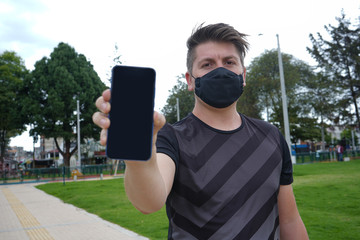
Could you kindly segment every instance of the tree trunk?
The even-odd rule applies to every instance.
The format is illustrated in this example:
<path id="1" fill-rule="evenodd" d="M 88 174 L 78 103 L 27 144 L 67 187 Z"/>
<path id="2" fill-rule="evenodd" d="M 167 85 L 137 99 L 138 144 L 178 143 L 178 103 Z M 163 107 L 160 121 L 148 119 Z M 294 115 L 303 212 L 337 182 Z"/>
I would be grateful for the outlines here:
<path id="1" fill-rule="evenodd" d="M 64 166 L 69 167 L 70 165 L 70 159 L 72 155 L 76 152 L 78 147 L 77 146 L 70 152 L 71 141 L 69 140 L 65 140 L 65 147 L 64 151 L 60 149 L 60 148 L 58 144 L 56 137 L 55 139 L 55 143 L 57 148 L 59 152 L 63 157 L 64 161 Z"/>
<path id="2" fill-rule="evenodd" d="M 6 144 L 6 130 L 1 130 L 0 133 L 0 166 L 3 166 L 5 154 Z"/>
<path id="3" fill-rule="evenodd" d="M 357 100 L 356 93 L 354 89 L 354 87 L 355 86 L 351 85 L 351 92 L 352 98 L 354 105 L 354 106 L 356 113 L 357 123 L 357 127 L 360 128 L 360 119 L 359 112 L 357 104 Z"/>
<path id="4" fill-rule="evenodd" d="M 357 104 L 357 96 L 355 88 L 354 90 L 354 85 L 352 79 L 350 68 L 351 67 L 347 66 L 347 77 L 350 83 L 350 86 L 351 94 L 355 109 L 357 121 L 357 127 L 359 127 L 360 129 L 360 121 L 359 112 Z"/>

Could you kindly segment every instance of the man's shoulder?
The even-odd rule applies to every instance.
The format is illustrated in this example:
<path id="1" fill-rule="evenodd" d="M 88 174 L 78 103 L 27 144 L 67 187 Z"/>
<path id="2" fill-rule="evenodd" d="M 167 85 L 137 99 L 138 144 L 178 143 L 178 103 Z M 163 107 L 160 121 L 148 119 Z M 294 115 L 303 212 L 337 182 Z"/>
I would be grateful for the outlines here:
<path id="1" fill-rule="evenodd" d="M 261 133 L 268 137 L 269 138 L 277 139 L 277 141 L 281 141 L 282 135 L 278 128 L 274 125 L 268 122 L 261 119 L 254 118 L 245 116 L 246 115 L 241 114 L 244 123 L 244 127 L 247 128 L 251 129 L 257 133 L 259 134 Z"/>
<path id="2" fill-rule="evenodd" d="M 268 128 L 278 129 L 277 128 L 277 127 L 270 123 L 261 119 L 250 117 L 249 117 L 245 115 L 240 113 L 241 116 L 243 120 L 245 120 L 246 123 L 255 125 L 262 126 Z"/>
<path id="3" fill-rule="evenodd" d="M 172 129 L 174 131 L 178 131 L 183 129 L 189 126 L 190 125 L 194 124 L 194 119 L 195 121 L 194 115 L 191 113 L 185 117 L 178 121 L 174 123 L 168 123 L 167 122 L 166 127 Z"/>
<path id="4" fill-rule="evenodd" d="M 191 115 L 193 114 L 189 114 L 184 118 L 177 122 L 173 123 L 166 123 L 163 127 L 159 132 L 161 134 L 165 133 L 169 133 L 173 134 L 174 133 L 182 130 L 188 126 L 192 120 L 191 121 L 192 116 Z"/>

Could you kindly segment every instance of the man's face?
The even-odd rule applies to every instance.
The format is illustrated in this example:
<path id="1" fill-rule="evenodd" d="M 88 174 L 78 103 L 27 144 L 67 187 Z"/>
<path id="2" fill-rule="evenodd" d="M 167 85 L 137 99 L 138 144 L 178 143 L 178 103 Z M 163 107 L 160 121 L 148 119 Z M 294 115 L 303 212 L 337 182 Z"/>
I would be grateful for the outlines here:
<path id="1" fill-rule="evenodd" d="M 239 54 L 238 54 L 237 50 L 233 44 L 225 42 L 207 42 L 197 46 L 195 50 L 195 60 L 194 60 L 192 73 L 187 73 L 186 76 L 187 81 L 189 90 L 191 91 L 195 89 L 195 82 L 191 75 L 196 78 L 201 77 L 207 73 L 219 67 L 223 67 L 239 75 L 244 73 L 244 69 L 241 63 Z"/>

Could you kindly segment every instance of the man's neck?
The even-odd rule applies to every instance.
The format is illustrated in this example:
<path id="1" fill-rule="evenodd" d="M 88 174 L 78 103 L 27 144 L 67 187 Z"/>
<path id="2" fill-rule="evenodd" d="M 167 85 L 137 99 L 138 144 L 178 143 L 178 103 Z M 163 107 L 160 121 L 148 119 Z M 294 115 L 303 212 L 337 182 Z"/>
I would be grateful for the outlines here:
<path id="1" fill-rule="evenodd" d="M 193 110 L 193 114 L 202 121 L 208 125 L 216 129 L 225 131 L 229 131 L 234 130 L 240 127 L 242 123 L 241 117 L 240 116 L 236 109 L 236 103 L 226 108 L 222 108 L 220 109 L 211 107 L 200 103 L 196 103 Z"/>

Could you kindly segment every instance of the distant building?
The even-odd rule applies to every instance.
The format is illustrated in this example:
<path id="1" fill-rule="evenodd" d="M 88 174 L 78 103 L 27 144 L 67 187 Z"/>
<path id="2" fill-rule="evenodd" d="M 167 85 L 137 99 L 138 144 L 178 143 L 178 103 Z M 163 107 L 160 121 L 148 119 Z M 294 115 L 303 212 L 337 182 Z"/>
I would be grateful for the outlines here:
<path id="1" fill-rule="evenodd" d="M 57 167 L 63 164 L 63 158 L 56 146 L 55 139 L 53 138 L 46 138 L 43 136 L 41 136 L 40 141 L 40 158 L 38 159 L 53 159 L 55 167 Z M 63 149 L 64 149 L 65 144 L 63 140 L 63 138 L 56 138 L 57 141 L 60 148 Z"/>
<path id="2" fill-rule="evenodd" d="M 81 149 L 81 158 L 82 164 L 93 164 L 106 163 L 106 158 L 105 154 L 104 147 L 99 144 L 99 142 L 92 139 L 87 139 L 85 144 L 81 144 L 80 151 Z M 54 138 L 46 138 L 42 137 L 40 144 L 40 151 L 41 159 L 54 159 L 54 163 L 56 167 L 63 164 L 63 158 L 56 146 Z M 76 161 L 78 157 L 78 154 L 73 154 L 70 160 L 70 166 L 76 166 Z M 62 138 L 57 138 L 58 145 L 62 149 L 64 149 L 65 144 Z M 72 143 L 70 147 L 70 151 L 76 147 L 76 143 Z"/>
<path id="3" fill-rule="evenodd" d="M 20 163 L 30 158 L 32 158 L 32 152 L 30 151 L 26 151 L 22 148 L 24 147 L 10 146 L 7 150 L 7 152 L 5 156 L 6 159 L 15 161 Z"/>
<path id="4" fill-rule="evenodd" d="M 61 166 L 64 162 L 63 157 L 60 153 L 56 146 L 54 138 L 50 138 L 40 137 L 40 146 L 34 148 L 34 152 L 30 151 L 24 151 L 23 147 L 18 147 L 14 146 L 7 149 L 7 153 L 5 155 L 5 159 L 8 160 L 6 164 L 6 168 L 11 168 L 15 165 L 19 164 L 24 163 L 22 167 L 34 167 L 33 160 L 52 160 L 51 167 L 57 167 Z M 87 139 L 85 144 L 81 144 L 81 159 L 82 165 L 96 164 L 103 164 L 107 163 L 107 157 L 105 156 L 105 152 L 104 147 L 100 145 L 99 141 L 96 141 L 92 139 Z M 70 166 L 76 166 L 76 161 L 78 157 L 78 154 L 73 154 L 70 160 Z M 60 148 L 63 151 L 65 144 L 62 138 L 57 138 L 57 141 Z M 70 147 L 70 151 L 76 147 L 76 143 L 72 143 Z M 5 163 L 4 166 L 0 166 L 0 170 L 5 167 Z M 50 165 L 47 162 L 44 166 Z"/>

